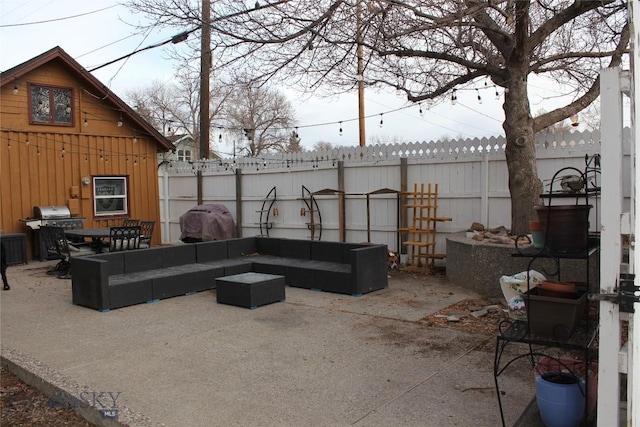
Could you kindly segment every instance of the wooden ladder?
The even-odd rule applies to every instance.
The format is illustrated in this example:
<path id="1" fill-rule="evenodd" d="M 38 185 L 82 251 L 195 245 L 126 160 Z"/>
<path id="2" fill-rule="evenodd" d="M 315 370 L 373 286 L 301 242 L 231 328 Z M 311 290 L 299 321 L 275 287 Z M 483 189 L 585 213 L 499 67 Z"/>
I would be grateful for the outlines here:
<path id="1" fill-rule="evenodd" d="M 409 260 L 409 268 L 414 269 L 422 269 L 433 268 L 435 259 L 443 259 L 445 254 L 435 253 L 436 239 L 436 222 L 451 221 L 451 217 L 440 217 L 437 215 L 438 201 L 438 184 L 428 184 L 426 194 L 425 192 L 425 183 L 420 184 L 420 188 L 415 182 L 413 192 L 402 192 L 401 194 L 407 196 L 407 203 L 402 207 L 409 210 L 408 214 L 411 218 L 412 226 L 397 230 L 402 233 L 406 233 L 407 240 L 403 241 L 402 245 L 410 247 Z"/>

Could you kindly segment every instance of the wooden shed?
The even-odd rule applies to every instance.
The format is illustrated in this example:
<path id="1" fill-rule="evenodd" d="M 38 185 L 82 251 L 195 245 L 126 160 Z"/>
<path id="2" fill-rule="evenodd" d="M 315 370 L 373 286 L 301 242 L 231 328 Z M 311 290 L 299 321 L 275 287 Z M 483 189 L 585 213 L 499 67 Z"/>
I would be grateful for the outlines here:
<path id="1" fill-rule="evenodd" d="M 173 149 L 173 145 L 130 107 L 58 46 L 32 59 L 0 74 L 0 226 L 3 233 L 27 233 L 28 254 L 34 254 L 32 233 L 21 220 L 33 216 L 35 206 L 67 206 L 72 216 L 85 218 L 84 227 L 102 227 L 117 225 L 125 218 L 160 221 L 157 155 Z M 161 243 L 161 229 L 158 225 L 154 232 L 152 244 Z"/>

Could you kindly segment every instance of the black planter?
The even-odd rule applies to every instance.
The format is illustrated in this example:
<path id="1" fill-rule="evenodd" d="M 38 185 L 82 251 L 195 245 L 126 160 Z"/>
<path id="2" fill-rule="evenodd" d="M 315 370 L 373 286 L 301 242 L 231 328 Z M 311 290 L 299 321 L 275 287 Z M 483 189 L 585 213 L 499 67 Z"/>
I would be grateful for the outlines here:
<path id="1" fill-rule="evenodd" d="M 545 237 L 545 245 L 549 251 L 561 253 L 573 253 L 583 251 L 588 248 L 589 212 L 592 205 L 561 205 L 557 206 L 535 206 L 541 227 Z"/>

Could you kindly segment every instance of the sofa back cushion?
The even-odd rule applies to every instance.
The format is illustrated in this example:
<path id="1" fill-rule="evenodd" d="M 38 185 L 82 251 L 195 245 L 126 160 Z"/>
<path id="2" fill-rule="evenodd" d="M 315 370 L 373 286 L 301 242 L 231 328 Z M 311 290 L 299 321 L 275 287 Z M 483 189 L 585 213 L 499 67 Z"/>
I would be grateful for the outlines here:
<path id="1" fill-rule="evenodd" d="M 247 237 L 245 238 L 241 238 L 231 239 L 227 240 L 228 258 L 234 258 L 242 256 L 246 256 L 257 252 L 256 243 L 256 237 Z"/>
<path id="2" fill-rule="evenodd" d="M 132 250 L 121 252 L 124 256 L 125 270 L 126 274 L 152 270 L 162 268 L 162 251 L 163 247 L 155 247 L 146 249 Z"/>
<path id="3" fill-rule="evenodd" d="M 351 258 L 350 251 L 353 249 L 359 248 L 363 246 L 358 244 L 337 242 L 319 241 L 311 241 L 311 260 L 343 263 L 351 263 Z"/>
<path id="4" fill-rule="evenodd" d="M 311 241 L 309 240 L 281 239 L 280 244 L 280 256 L 286 258 L 291 258 L 307 260 L 311 260 Z"/>
<path id="5" fill-rule="evenodd" d="M 195 244 L 196 250 L 196 258 L 198 263 L 203 263 L 227 259 L 228 255 L 227 246 L 227 240 L 217 240 L 215 241 L 209 241 Z"/>
<path id="6" fill-rule="evenodd" d="M 280 240 L 282 239 L 276 238 L 260 237 L 256 237 L 256 249 L 259 254 L 262 255 L 280 256 Z"/>
<path id="7" fill-rule="evenodd" d="M 195 244 L 179 244 L 177 245 L 167 246 L 161 247 L 162 251 L 162 260 L 161 267 L 168 267 L 188 265 L 196 263 L 196 248 Z"/>

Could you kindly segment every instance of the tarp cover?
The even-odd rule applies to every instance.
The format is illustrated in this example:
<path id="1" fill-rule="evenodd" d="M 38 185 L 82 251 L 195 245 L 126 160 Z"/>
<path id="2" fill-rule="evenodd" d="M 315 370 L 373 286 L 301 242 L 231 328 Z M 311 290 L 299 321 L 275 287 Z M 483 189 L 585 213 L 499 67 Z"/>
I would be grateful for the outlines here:
<path id="1" fill-rule="evenodd" d="M 234 238 L 236 230 L 234 220 L 228 209 L 223 204 L 202 204 L 191 209 L 179 217 L 181 232 L 180 240 L 186 243 L 202 241 L 223 240 Z"/>

